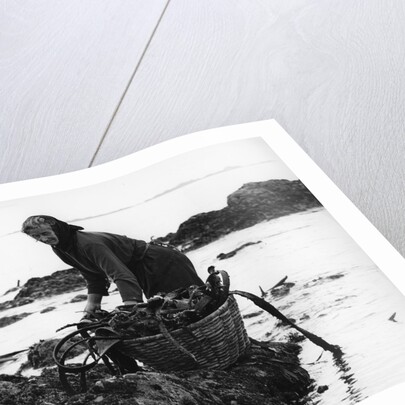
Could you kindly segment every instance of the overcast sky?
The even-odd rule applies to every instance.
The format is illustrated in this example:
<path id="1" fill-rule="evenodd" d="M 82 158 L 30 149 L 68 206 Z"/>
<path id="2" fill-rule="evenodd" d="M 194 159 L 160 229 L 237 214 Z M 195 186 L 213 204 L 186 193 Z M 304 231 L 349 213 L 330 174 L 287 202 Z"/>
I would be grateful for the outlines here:
<path id="1" fill-rule="evenodd" d="M 283 178 L 292 180 L 296 178 L 260 138 L 252 138 L 212 146 L 186 153 L 114 180 L 79 189 L 16 200 L 0 202 L 0 255 L 2 259 L 2 285 L 0 293 L 15 285 L 19 279 L 23 283 L 30 277 L 46 275 L 53 271 L 69 267 L 63 263 L 54 255 L 49 246 L 37 242 L 20 232 L 21 224 L 27 216 L 38 214 L 51 215 L 68 222 L 79 224 L 89 231 L 102 231 L 123 234 L 138 239 L 149 240 L 151 236 L 163 236 L 170 232 L 175 232 L 180 224 L 191 216 L 203 212 L 220 209 L 226 206 L 226 197 L 247 182 Z"/>

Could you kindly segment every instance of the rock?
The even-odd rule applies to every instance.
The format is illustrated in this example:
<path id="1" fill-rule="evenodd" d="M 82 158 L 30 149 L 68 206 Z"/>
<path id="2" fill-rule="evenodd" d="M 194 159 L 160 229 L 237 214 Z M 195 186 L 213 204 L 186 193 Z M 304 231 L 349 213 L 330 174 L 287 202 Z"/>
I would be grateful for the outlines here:
<path id="1" fill-rule="evenodd" d="M 38 387 L 37 382 L 29 383 L 27 378 L 22 377 L 18 376 L 6 375 L 0 375 L 0 404 L 5 405 L 26 405 L 37 404 L 37 395 L 41 395 L 44 392 L 42 388 Z"/>
<path id="2" fill-rule="evenodd" d="M 295 332 L 291 332 L 288 336 L 288 342 L 290 343 L 294 343 L 296 344 L 304 341 L 305 339 L 306 341 L 306 337 L 299 333 Z"/>
<path id="3" fill-rule="evenodd" d="M 34 299 L 56 295 L 85 288 L 86 286 L 84 279 L 78 270 L 74 269 L 69 269 L 65 270 L 62 270 L 55 272 L 48 276 L 31 278 L 26 282 L 14 299 L 17 301 L 27 297 Z"/>
<path id="4" fill-rule="evenodd" d="M 339 273 L 337 274 L 326 277 L 328 279 L 334 280 L 337 279 L 344 277 L 344 274 Z"/>
<path id="5" fill-rule="evenodd" d="M 59 339 L 49 339 L 47 340 L 41 340 L 37 343 L 31 346 L 28 351 L 27 357 L 28 361 L 28 365 L 36 369 L 55 365 L 53 357 L 53 350 L 55 346 L 59 341 Z M 75 357 L 87 350 L 87 346 L 78 344 L 70 353 L 68 359 Z M 77 341 L 81 340 L 78 336 L 76 340 Z M 75 338 L 70 341 L 74 342 Z M 27 364 L 23 365 L 26 366 Z"/>
<path id="6" fill-rule="evenodd" d="M 34 298 L 30 298 L 26 297 L 28 298 L 24 298 L 16 300 L 15 299 L 3 302 L 4 303 L 0 303 L 0 311 L 29 304 L 30 303 L 34 302 L 35 299 Z"/>
<path id="7" fill-rule="evenodd" d="M 97 382 L 96 392 L 101 392 L 106 393 L 111 392 L 132 393 L 137 390 L 137 378 L 125 378 L 121 376 L 120 377 L 108 378 Z"/>
<path id="8" fill-rule="evenodd" d="M 15 306 L 20 306 L 29 304 L 35 301 L 35 298 L 31 297 L 25 297 L 18 300 L 15 301 L 17 301 L 17 305 Z M 15 300 L 14 298 L 13 302 Z"/>
<path id="9" fill-rule="evenodd" d="M 72 268 L 55 272 L 48 276 L 42 277 L 37 277 L 29 279 L 19 291 L 13 300 L 0 303 L 0 311 L 25 305 L 34 302 L 36 299 L 60 294 L 86 288 L 86 283 L 78 270 Z"/>
<path id="10" fill-rule="evenodd" d="M 191 395 L 185 394 L 187 395 L 182 396 L 179 401 L 179 404 L 184 405 L 198 405 L 198 403 L 193 399 Z"/>
<path id="11" fill-rule="evenodd" d="M 10 300 L 0 303 L 0 311 L 2 311 L 17 306 L 15 302 L 11 300 Z"/>
<path id="12" fill-rule="evenodd" d="M 31 313 L 27 313 L 25 312 L 23 313 L 22 313 L 6 317 L 0 318 L 0 328 L 7 326 L 16 322 L 30 315 L 31 315 Z"/>
<path id="13" fill-rule="evenodd" d="M 97 381 L 95 384 L 95 390 L 98 391 L 102 392 L 105 388 L 105 387 L 102 381 Z"/>
<path id="14" fill-rule="evenodd" d="M 260 315 L 264 313 L 263 309 L 258 311 L 246 314 L 241 317 L 244 319 L 249 319 Z"/>
<path id="15" fill-rule="evenodd" d="M 321 394 L 328 390 L 330 388 L 326 385 L 322 385 L 324 386 L 319 386 L 317 390 L 318 393 Z"/>
<path id="16" fill-rule="evenodd" d="M 299 180 L 294 181 L 284 180 L 270 180 L 261 182 L 248 183 L 227 197 L 227 206 L 221 210 L 198 214 L 193 216 L 181 224 L 176 232 L 157 239 L 157 241 L 171 244 L 177 246 L 181 246 L 183 251 L 192 250 L 207 244 L 231 232 L 249 227 L 260 222 L 322 206 L 321 204 Z M 233 252 L 220 254 L 222 259 L 233 256 Z"/>
<path id="17" fill-rule="evenodd" d="M 40 311 L 41 314 L 44 313 L 50 312 L 54 310 L 55 309 L 57 308 L 53 306 L 49 306 L 51 307 L 48 307 Z"/>
<path id="18" fill-rule="evenodd" d="M 53 365 L 54 363 L 52 356 L 54 346 L 57 344 L 58 340 L 56 339 L 51 339 L 49 340 L 42 340 L 35 344 L 30 347 L 27 356 L 29 365 L 35 369 L 47 366 Z"/>
<path id="19" fill-rule="evenodd" d="M 70 303 L 74 303 L 83 301 L 87 300 L 87 295 L 85 294 L 80 294 L 76 296 L 70 300 Z"/>
<path id="20" fill-rule="evenodd" d="M 9 381 L 0 381 L 0 395 L 4 392 L 8 393 L 11 395 L 18 395 L 20 392 L 20 390 L 17 385 Z"/>

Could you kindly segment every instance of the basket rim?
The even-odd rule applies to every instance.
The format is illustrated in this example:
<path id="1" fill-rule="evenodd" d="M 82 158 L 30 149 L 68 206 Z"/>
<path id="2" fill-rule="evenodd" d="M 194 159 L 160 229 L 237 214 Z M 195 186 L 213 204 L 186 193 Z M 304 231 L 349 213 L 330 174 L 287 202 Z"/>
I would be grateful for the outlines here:
<path id="1" fill-rule="evenodd" d="M 214 318 L 220 313 L 225 311 L 229 306 L 230 301 L 232 300 L 236 301 L 233 295 L 229 294 L 226 301 L 218 308 L 213 312 L 204 318 L 194 323 L 187 326 L 187 329 L 194 330 L 198 328 L 202 325 L 209 322 Z M 135 338 L 121 338 L 121 343 L 126 342 L 135 341 L 138 343 L 148 343 L 157 340 L 166 339 L 166 337 L 161 333 L 155 335 Z M 174 337 L 175 337 L 182 333 L 183 333 L 183 328 L 168 332 Z"/>

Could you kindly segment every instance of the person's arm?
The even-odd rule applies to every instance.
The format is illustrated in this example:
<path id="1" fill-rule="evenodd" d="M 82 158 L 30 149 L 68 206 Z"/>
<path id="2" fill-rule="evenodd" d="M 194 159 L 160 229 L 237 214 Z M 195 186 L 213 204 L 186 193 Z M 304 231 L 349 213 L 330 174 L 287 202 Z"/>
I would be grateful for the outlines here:
<path id="1" fill-rule="evenodd" d="M 89 259 L 93 262 L 96 267 L 101 270 L 112 279 L 117 286 L 124 304 L 131 304 L 143 301 L 142 296 L 142 290 L 136 277 L 122 261 L 109 249 L 105 246 L 96 244 L 87 246 L 85 250 L 85 253 Z"/>
<path id="2" fill-rule="evenodd" d="M 87 295 L 87 299 L 86 306 L 84 310 L 85 313 L 93 314 L 95 311 L 101 309 L 102 294 L 97 294 L 91 293 Z"/>
<path id="3" fill-rule="evenodd" d="M 86 282 L 87 290 L 88 295 L 93 294 L 97 294 L 103 296 L 107 296 L 109 295 L 108 291 L 110 284 L 109 280 L 105 273 L 101 270 L 97 272 L 90 271 L 81 265 L 77 259 L 74 260 L 71 256 L 64 252 L 53 247 L 52 248 L 55 254 L 64 262 L 72 266 L 80 272 Z"/>

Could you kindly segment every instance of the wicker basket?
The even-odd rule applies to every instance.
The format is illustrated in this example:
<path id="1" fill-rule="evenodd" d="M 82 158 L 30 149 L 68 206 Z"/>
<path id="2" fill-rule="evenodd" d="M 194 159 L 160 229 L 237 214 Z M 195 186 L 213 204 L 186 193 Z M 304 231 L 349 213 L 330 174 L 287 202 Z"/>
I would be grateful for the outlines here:
<path id="1" fill-rule="evenodd" d="M 240 355 L 244 353 L 250 343 L 234 296 L 229 296 L 226 302 L 214 312 L 203 319 L 183 329 L 179 329 L 170 333 L 177 343 L 186 350 L 181 350 L 171 341 L 162 334 L 146 337 L 122 340 L 116 348 L 124 354 L 134 358 L 149 366 L 161 371 L 190 370 L 199 368 L 216 369 L 224 369 L 236 361 Z M 196 360 L 186 353 L 190 352 Z"/>

